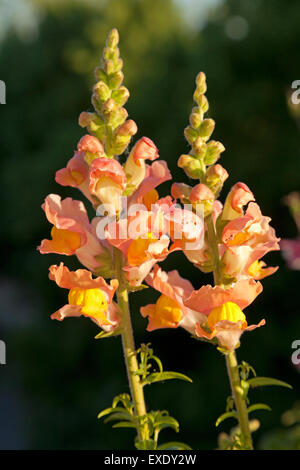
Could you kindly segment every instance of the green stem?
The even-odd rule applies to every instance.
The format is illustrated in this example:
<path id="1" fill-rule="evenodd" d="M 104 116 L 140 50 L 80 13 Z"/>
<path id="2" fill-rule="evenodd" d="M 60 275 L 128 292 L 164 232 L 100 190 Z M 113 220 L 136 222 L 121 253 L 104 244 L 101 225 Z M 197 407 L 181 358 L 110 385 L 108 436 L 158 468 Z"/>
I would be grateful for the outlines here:
<path id="1" fill-rule="evenodd" d="M 219 251 L 216 233 L 215 230 L 212 214 L 207 217 L 206 218 L 206 223 L 208 235 L 209 245 L 213 262 L 214 268 L 214 281 L 216 285 L 221 285 L 222 287 L 222 281 L 221 264 L 219 255 Z"/>
<path id="2" fill-rule="evenodd" d="M 146 413 L 146 408 L 143 389 L 139 375 L 137 375 L 138 368 L 138 364 L 134 342 L 129 306 L 128 292 L 124 282 L 122 267 L 122 254 L 118 249 L 114 248 L 114 259 L 116 272 L 119 283 L 119 287 L 117 291 L 118 304 L 122 312 L 122 343 L 128 378 L 135 414 L 139 420 L 138 435 L 140 441 L 149 439 L 149 431 L 147 423 L 142 421 L 142 417 L 145 417 Z"/>
<path id="3" fill-rule="evenodd" d="M 236 412 L 237 410 L 240 429 L 244 439 L 245 449 L 253 449 L 253 446 L 249 426 L 248 413 L 246 403 L 243 397 L 243 393 L 241 387 L 237 361 L 235 351 L 233 350 L 225 354 L 226 360 L 227 370 L 231 386 L 233 398 L 235 402 Z M 214 278 L 215 284 L 223 287 L 221 264 L 219 253 L 217 237 L 213 221 L 212 214 L 206 218 L 208 237 L 208 239 L 214 266 Z"/>
<path id="4" fill-rule="evenodd" d="M 249 427 L 249 423 L 247 406 L 245 401 L 243 398 L 243 392 L 241 387 L 237 360 L 236 355 L 234 350 L 229 352 L 225 355 L 226 361 L 227 370 L 230 381 L 232 392 L 233 397 L 235 402 L 236 410 L 238 414 L 239 424 L 240 430 L 244 438 L 244 442 L 245 450 L 253 450 L 253 447 L 251 435 Z"/>

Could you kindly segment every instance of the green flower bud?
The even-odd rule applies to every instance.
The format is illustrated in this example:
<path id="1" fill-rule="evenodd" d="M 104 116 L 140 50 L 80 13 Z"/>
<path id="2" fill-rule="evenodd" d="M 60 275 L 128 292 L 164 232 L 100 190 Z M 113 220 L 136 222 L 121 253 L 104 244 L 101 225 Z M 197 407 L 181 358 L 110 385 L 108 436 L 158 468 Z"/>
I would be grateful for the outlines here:
<path id="1" fill-rule="evenodd" d="M 208 140 L 211 135 L 213 132 L 215 125 L 215 121 L 212 119 L 204 119 L 199 129 L 199 134 L 203 139 Z"/>
<path id="2" fill-rule="evenodd" d="M 103 60 L 103 68 L 104 72 L 108 75 L 112 74 L 115 70 L 115 66 L 114 61 L 110 60 Z"/>
<path id="3" fill-rule="evenodd" d="M 118 88 L 119 88 L 123 81 L 124 77 L 124 75 L 122 71 L 121 70 L 116 72 L 115 72 L 109 77 L 108 82 L 110 89 L 114 90 Z"/>
<path id="4" fill-rule="evenodd" d="M 112 48 L 116 48 L 119 42 L 119 34 L 117 29 L 115 28 L 113 28 L 110 32 L 107 38 L 106 43 L 107 47 Z"/>
<path id="5" fill-rule="evenodd" d="M 202 118 L 201 114 L 197 113 L 191 113 L 190 118 L 190 122 L 191 126 L 195 129 L 198 129 L 200 126 L 202 122 Z"/>
<path id="6" fill-rule="evenodd" d="M 98 81 L 102 81 L 106 83 L 106 84 L 108 83 L 108 79 L 107 75 L 104 71 L 102 67 L 99 66 L 95 68 L 94 73 L 95 77 Z"/>
<path id="7" fill-rule="evenodd" d="M 191 178 L 195 179 L 199 179 L 202 174 L 203 171 L 202 166 L 200 161 L 190 155 L 186 155 L 184 154 L 182 155 L 181 155 L 178 161 L 178 167 L 183 168 L 186 174 Z"/>
<path id="8" fill-rule="evenodd" d="M 205 155 L 207 146 L 205 142 L 202 137 L 197 137 L 193 143 L 192 146 L 192 148 L 197 158 L 202 159 Z"/>
<path id="9" fill-rule="evenodd" d="M 108 117 L 116 111 L 117 111 L 117 103 L 111 98 L 104 103 L 101 109 L 102 112 L 104 116 L 108 118 Z"/>
<path id="10" fill-rule="evenodd" d="M 184 135 L 186 139 L 189 143 L 191 146 L 192 144 L 198 136 L 199 135 L 197 131 L 190 126 L 187 126 L 184 131 Z"/>
<path id="11" fill-rule="evenodd" d="M 204 72 L 199 72 L 196 78 L 196 87 L 197 89 L 199 94 L 204 94 L 207 90 L 206 80 L 206 76 L 205 76 Z"/>
<path id="12" fill-rule="evenodd" d="M 205 156 L 204 161 L 206 165 L 211 165 L 215 163 L 220 158 L 220 154 L 225 150 L 225 148 L 221 142 L 215 141 L 211 141 L 207 144 L 207 148 Z"/>
<path id="13" fill-rule="evenodd" d="M 122 107 L 127 101 L 130 95 L 129 90 L 125 87 L 123 86 L 118 89 L 113 91 L 111 96 L 116 102 L 119 107 Z"/>
<path id="14" fill-rule="evenodd" d="M 117 109 L 110 117 L 110 125 L 111 125 L 114 130 L 125 122 L 128 116 L 128 114 L 125 108 L 122 107 L 122 108 Z"/>
<path id="15" fill-rule="evenodd" d="M 103 49 L 103 57 L 105 60 L 109 60 L 116 61 L 119 57 L 119 50 L 118 48 L 114 49 L 107 47 Z"/>
<path id="16" fill-rule="evenodd" d="M 95 84 L 93 89 L 100 103 L 102 103 L 106 101 L 110 98 L 111 94 L 111 92 L 107 84 L 102 81 L 100 81 Z"/>

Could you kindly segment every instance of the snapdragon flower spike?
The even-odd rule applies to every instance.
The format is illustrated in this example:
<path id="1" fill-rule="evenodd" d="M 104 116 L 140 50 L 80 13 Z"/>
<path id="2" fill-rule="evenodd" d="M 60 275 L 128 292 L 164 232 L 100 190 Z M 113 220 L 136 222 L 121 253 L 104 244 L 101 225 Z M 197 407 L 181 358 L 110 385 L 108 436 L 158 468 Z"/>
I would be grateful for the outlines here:
<path id="1" fill-rule="evenodd" d="M 152 287 L 161 293 L 161 295 L 155 304 L 148 304 L 140 309 L 142 316 L 148 318 L 148 323 L 147 330 L 151 331 L 162 328 L 173 328 L 182 327 L 194 335 L 197 322 L 201 323 L 205 321 L 206 317 L 200 313 L 185 306 L 184 299 L 188 298 L 193 291 L 193 286 L 189 281 L 181 277 L 176 269 L 167 273 L 161 270 L 159 266 L 155 265 L 153 270 L 146 278 L 146 282 Z"/>
<path id="2" fill-rule="evenodd" d="M 102 268 L 106 268 L 111 262 L 111 258 L 108 249 L 100 244 L 89 221 L 87 213 L 83 203 L 79 201 L 68 198 L 62 200 L 59 195 L 51 194 L 46 197 L 45 202 L 42 206 L 48 220 L 53 226 L 51 232 L 52 240 L 44 239 L 38 249 L 41 254 L 54 253 L 63 254 L 69 256 L 75 254 L 80 262 L 86 267 L 94 272 Z"/>
<path id="3" fill-rule="evenodd" d="M 113 302 L 113 298 L 115 291 L 118 286 L 118 281 L 114 278 L 108 285 L 102 277 L 92 278 L 91 272 L 83 269 L 79 269 L 75 271 L 70 271 L 62 262 L 59 266 L 55 265 L 50 266 L 49 271 L 49 278 L 55 281 L 59 287 L 69 290 L 68 299 L 68 303 L 51 315 L 51 318 L 61 321 L 68 317 L 77 317 L 82 315 L 89 318 L 104 330 L 108 332 L 115 331 L 118 327 L 120 323 L 120 319 L 117 305 Z"/>

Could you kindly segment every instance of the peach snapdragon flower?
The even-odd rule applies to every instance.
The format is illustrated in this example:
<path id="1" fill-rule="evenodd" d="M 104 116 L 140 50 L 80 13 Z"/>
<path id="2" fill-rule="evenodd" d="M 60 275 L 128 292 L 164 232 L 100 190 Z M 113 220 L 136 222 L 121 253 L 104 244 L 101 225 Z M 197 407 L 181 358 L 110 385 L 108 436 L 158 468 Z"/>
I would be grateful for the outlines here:
<path id="1" fill-rule="evenodd" d="M 51 315 L 51 318 L 61 321 L 67 317 L 77 317 L 82 315 L 88 317 L 105 331 L 114 331 L 118 326 L 120 322 L 118 311 L 118 306 L 112 301 L 115 291 L 118 286 L 118 281 L 114 278 L 108 285 L 102 277 L 92 278 L 91 272 L 83 269 L 79 269 L 75 271 L 70 271 L 62 262 L 59 266 L 55 265 L 50 266 L 49 271 L 50 271 L 49 278 L 55 281 L 59 287 L 69 290 L 68 299 L 68 303 Z"/>

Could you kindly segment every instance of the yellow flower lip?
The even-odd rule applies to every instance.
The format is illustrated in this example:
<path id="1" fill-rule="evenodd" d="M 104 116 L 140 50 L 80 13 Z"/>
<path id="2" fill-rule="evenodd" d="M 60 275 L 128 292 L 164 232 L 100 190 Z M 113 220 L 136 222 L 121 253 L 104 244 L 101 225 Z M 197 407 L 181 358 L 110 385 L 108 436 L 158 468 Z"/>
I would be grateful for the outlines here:
<path id="1" fill-rule="evenodd" d="M 69 251 L 73 252 L 77 250 L 81 245 L 81 236 L 79 233 L 68 230 L 63 229 L 59 229 L 55 226 L 53 226 L 51 232 L 51 236 L 53 241 L 57 247 L 58 251 L 64 252 Z"/>
<path id="2" fill-rule="evenodd" d="M 101 321 L 104 324 L 110 324 L 106 316 L 107 309 L 108 307 L 105 293 L 101 289 L 97 288 L 87 289 L 75 288 L 71 288 L 68 297 L 68 301 L 70 305 L 79 306 L 81 307 L 81 313 L 86 316 L 94 318 Z"/>
<path id="3" fill-rule="evenodd" d="M 155 310 L 155 315 L 157 319 L 159 318 L 161 324 L 166 325 L 179 323 L 183 316 L 182 309 L 178 302 L 170 298 L 163 294 L 159 298 L 156 303 Z"/>
<path id="4" fill-rule="evenodd" d="M 149 245 L 157 241 L 157 238 L 155 237 L 149 232 L 147 238 L 140 237 L 132 241 L 129 247 L 127 255 L 128 263 L 132 266 L 139 266 L 149 258 L 149 254 L 147 252 Z"/>
<path id="5" fill-rule="evenodd" d="M 214 308 L 210 313 L 207 320 L 207 323 L 211 331 L 213 332 L 217 323 L 224 320 L 229 321 L 235 323 L 242 322 L 241 328 L 244 329 L 247 327 L 247 323 L 245 315 L 237 304 L 232 302 L 227 302 L 222 305 Z"/>

